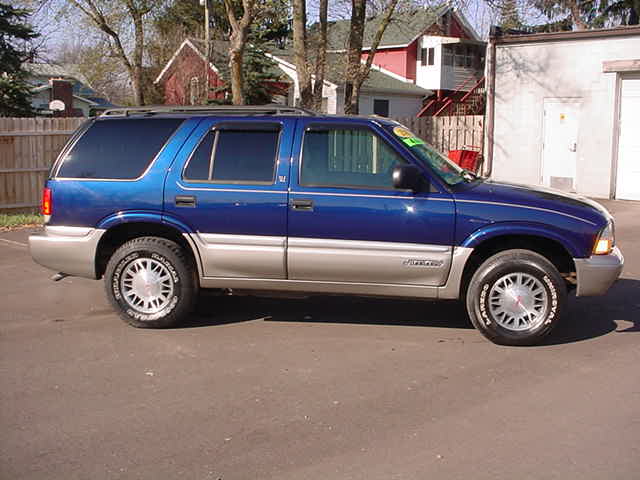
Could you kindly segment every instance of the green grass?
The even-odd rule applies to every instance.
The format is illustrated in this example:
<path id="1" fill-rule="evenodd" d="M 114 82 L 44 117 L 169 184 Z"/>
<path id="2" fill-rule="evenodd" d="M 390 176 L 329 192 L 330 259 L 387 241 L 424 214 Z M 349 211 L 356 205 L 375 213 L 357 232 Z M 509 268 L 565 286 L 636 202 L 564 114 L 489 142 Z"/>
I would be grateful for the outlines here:
<path id="1" fill-rule="evenodd" d="M 39 214 L 34 214 L 24 213 L 22 214 L 0 214 L 0 229 L 15 228 L 24 226 L 35 225 L 41 225 L 43 222 L 43 217 Z"/>

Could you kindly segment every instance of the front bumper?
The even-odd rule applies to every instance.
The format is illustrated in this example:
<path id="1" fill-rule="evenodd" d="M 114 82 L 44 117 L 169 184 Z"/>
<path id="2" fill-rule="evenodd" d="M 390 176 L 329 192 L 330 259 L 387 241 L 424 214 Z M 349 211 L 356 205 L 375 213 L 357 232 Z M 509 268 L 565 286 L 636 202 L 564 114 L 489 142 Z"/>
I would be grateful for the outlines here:
<path id="1" fill-rule="evenodd" d="M 96 266 L 95 262 L 97 245 L 105 230 L 81 227 L 47 226 L 44 233 L 36 234 L 29 236 L 29 247 L 31 255 L 34 261 L 43 266 L 52 270 L 70 275 L 96 279 Z"/>
<path id="2" fill-rule="evenodd" d="M 576 267 L 577 281 L 577 287 L 576 296 L 592 296 L 603 295 L 619 277 L 623 269 L 624 261 L 624 257 L 619 249 L 616 246 L 610 255 L 594 255 L 588 258 L 580 259 L 574 259 Z"/>

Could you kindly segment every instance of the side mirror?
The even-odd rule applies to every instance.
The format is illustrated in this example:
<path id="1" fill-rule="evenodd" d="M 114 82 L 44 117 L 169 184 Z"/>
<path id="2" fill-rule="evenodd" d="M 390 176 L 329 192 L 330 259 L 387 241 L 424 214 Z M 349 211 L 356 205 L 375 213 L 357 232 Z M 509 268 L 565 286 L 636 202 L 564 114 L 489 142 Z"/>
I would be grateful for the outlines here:
<path id="1" fill-rule="evenodd" d="M 419 168 L 413 165 L 400 165 L 393 168 L 392 175 L 393 185 L 395 189 L 411 190 L 415 193 L 420 192 L 426 183 L 426 180 Z"/>

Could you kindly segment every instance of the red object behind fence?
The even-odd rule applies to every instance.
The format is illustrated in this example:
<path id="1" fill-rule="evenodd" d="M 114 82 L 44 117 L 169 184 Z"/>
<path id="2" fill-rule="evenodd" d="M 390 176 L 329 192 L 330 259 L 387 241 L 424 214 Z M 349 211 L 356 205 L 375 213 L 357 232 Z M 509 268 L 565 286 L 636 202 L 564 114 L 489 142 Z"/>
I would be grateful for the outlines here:
<path id="1" fill-rule="evenodd" d="M 448 153 L 448 157 L 454 162 L 462 168 L 471 171 L 475 173 L 477 171 L 480 152 L 475 150 L 461 149 L 459 150 L 450 150 Z"/>

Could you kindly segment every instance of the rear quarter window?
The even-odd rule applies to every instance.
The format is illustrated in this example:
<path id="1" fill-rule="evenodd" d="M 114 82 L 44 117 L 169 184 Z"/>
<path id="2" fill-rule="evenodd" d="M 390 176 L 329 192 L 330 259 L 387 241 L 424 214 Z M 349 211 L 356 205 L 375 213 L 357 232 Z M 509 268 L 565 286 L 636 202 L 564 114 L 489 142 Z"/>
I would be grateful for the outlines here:
<path id="1" fill-rule="evenodd" d="M 141 176 L 164 145 L 181 123 L 181 119 L 115 119 L 111 120 L 98 120 L 81 136 L 65 155 L 57 174 L 57 178 L 102 179 L 131 180 Z"/>

